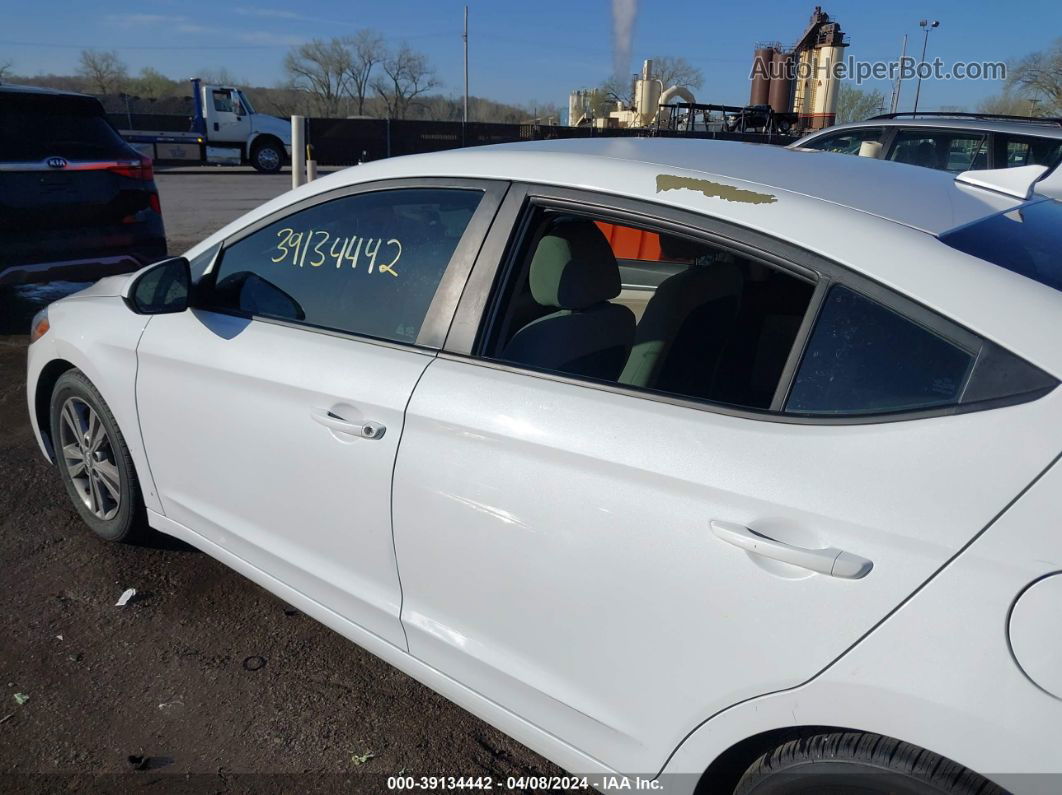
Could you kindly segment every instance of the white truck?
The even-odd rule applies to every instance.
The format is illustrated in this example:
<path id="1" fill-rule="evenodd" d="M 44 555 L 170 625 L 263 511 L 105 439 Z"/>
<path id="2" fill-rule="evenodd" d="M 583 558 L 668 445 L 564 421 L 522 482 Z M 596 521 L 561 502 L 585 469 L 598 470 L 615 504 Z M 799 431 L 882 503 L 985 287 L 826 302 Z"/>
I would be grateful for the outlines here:
<path id="1" fill-rule="evenodd" d="M 243 91 L 235 87 L 203 83 L 199 78 L 192 78 L 194 111 L 188 132 L 121 130 L 122 136 L 143 154 L 156 160 L 224 164 L 248 163 L 262 173 L 277 173 L 291 155 L 291 124 L 286 120 L 256 112 Z"/>

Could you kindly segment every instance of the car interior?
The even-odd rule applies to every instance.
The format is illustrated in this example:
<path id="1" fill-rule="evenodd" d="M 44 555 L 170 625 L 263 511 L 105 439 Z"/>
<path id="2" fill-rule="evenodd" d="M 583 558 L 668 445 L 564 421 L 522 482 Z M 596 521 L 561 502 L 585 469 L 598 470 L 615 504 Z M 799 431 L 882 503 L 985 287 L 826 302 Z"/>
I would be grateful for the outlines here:
<path id="1" fill-rule="evenodd" d="M 815 287 L 807 280 L 726 249 L 691 238 L 542 209 L 533 220 L 525 244 L 512 262 L 507 294 L 502 297 L 487 345 L 487 356 L 522 366 L 696 399 L 756 409 L 768 409 Z"/>

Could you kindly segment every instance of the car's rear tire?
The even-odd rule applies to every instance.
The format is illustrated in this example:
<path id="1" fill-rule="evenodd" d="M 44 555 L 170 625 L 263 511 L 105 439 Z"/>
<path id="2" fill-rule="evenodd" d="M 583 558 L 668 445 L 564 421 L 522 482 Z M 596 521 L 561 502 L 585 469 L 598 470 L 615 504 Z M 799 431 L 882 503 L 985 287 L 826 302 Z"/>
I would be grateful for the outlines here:
<path id="1" fill-rule="evenodd" d="M 250 162 L 255 169 L 262 173 L 274 174 L 280 172 L 285 160 L 285 151 L 283 145 L 276 138 L 264 138 L 256 141 L 252 147 Z"/>
<path id="2" fill-rule="evenodd" d="M 134 465 L 124 438 L 111 411 L 95 387 L 80 370 L 72 369 L 62 374 L 55 384 L 50 403 L 50 427 L 57 466 L 66 491 L 82 520 L 99 536 L 107 541 L 130 542 L 141 540 L 149 534 L 142 495 Z"/>
<path id="3" fill-rule="evenodd" d="M 834 732 L 814 735 L 787 742 L 760 756 L 743 775 L 734 791 L 735 795 L 826 795 L 856 792 L 906 795 L 1005 795 L 1005 791 L 977 774 L 943 757 L 905 742 L 875 734 L 855 732 Z"/>

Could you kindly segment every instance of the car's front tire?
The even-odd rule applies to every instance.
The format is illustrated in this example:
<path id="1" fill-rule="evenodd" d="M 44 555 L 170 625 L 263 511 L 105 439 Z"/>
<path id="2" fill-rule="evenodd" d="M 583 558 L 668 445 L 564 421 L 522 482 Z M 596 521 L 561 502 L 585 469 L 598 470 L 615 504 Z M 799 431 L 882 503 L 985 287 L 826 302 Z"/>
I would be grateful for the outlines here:
<path id="1" fill-rule="evenodd" d="M 128 542 L 141 539 L 148 533 L 142 494 L 132 459 L 123 436 L 111 411 L 95 387 L 80 370 L 71 369 L 59 377 L 53 390 L 50 405 L 50 427 L 57 466 L 66 491 L 82 520 L 100 537 L 109 541 Z"/>
<path id="2" fill-rule="evenodd" d="M 827 795 L 854 792 L 887 795 L 1005 795 L 1004 790 L 975 773 L 943 757 L 905 742 L 875 734 L 855 732 L 830 732 L 789 741 L 761 755 L 745 772 L 734 791 L 735 795 Z"/>

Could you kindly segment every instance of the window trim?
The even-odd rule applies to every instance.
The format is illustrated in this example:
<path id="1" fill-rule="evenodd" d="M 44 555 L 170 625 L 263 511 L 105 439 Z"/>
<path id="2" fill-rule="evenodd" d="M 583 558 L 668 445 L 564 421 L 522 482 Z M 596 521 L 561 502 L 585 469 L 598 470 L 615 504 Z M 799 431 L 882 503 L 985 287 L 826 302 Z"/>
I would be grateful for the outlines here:
<path id="1" fill-rule="evenodd" d="M 868 414 L 789 414 L 775 408 L 785 405 L 829 287 L 840 283 L 936 334 L 974 357 L 960 396 L 960 402 L 993 344 L 947 318 L 867 276 L 786 241 L 700 213 L 614 194 L 532 183 L 512 184 L 481 247 L 440 354 L 440 358 L 701 411 L 754 420 L 801 425 L 867 425 L 955 415 L 1026 402 L 1047 393 L 1042 390 L 995 399 L 918 409 Z M 546 207 L 590 214 L 623 223 L 670 231 L 726 248 L 815 284 L 815 291 L 794 341 L 769 410 L 758 410 L 533 369 L 482 357 L 480 351 L 499 310 L 501 288 L 509 277 L 516 252 L 520 251 L 529 227 L 531 208 Z"/>
<path id="2" fill-rule="evenodd" d="M 249 224 L 225 238 L 195 286 L 193 308 L 218 314 L 277 324 L 310 332 L 323 333 L 406 350 L 415 349 L 441 350 L 479 250 L 492 225 L 510 185 L 506 180 L 433 178 L 400 178 L 370 181 L 336 188 L 285 206 Z M 244 312 L 228 307 L 213 306 L 210 302 L 220 265 L 228 248 L 261 230 L 285 218 L 313 207 L 350 196 L 394 190 L 447 189 L 459 190 L 479 190 L 483 195 L 444 270 L 415 341 L 411 343 L 373 336 L 368 334 Z"/>

